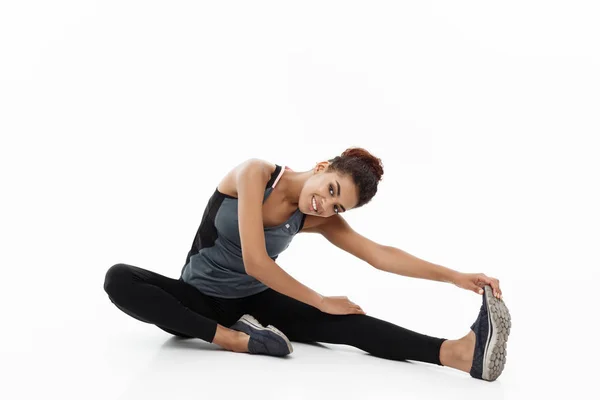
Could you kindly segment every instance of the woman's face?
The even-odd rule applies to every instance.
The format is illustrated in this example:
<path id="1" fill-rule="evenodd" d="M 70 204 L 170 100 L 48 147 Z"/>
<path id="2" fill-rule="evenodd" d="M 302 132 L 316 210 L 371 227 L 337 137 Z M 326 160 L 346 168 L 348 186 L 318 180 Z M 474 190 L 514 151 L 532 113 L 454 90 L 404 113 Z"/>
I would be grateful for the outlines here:
<path id="1" fill-rule="evenodd" d="M 343 176 L 336 172 L 324 172 L 329 164 L 326 162 L 318 163 L 314 170 L 319 171 L 313 175 L 306 181 L 300 194 L 299 203 L 300 211 L 305 214 L 323 217 L 329 217 L 336 214 L 341 214 L 355 207 L 358 202 L 358 190 L 351 177 L 352 176 Z M 314 198 L 318 212 L 313 207 L 313 198 Z"/>

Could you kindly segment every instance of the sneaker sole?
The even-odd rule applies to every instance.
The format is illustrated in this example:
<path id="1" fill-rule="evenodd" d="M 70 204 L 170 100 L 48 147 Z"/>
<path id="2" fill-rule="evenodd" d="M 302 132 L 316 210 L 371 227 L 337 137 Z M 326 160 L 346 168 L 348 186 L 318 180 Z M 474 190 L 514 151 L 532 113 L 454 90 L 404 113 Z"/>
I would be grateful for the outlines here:
<path id="1" fill-rule="evenodd" d="M 483 379 L 490 381 L 496 380 L 502 372 L 506 361 L 506 346 L 511 326 L 511 317 L 507 307 L 501 299 L 497 299 L 493 294 L 492 288 L 488 285 L 484 287 L 487 305 L 488 326 L 491 326 L 491 336 L 488 331 L 488 336 L 485 349 L 482 376 Z"/>
<path id="2" fill-rule="evenodd" d="M 267 327 L 262 326 L 262 324 L 252 316 L 248 314 L 244 314 L 239 320 L 242 321 L 256 329 L 261 330 L 267 330 L 271 331 L 275 333 L 284 340 L 288 348 L 290 354 L 294 351 L 291 343 L 285 334 L 278 329 L 272 325 L 268 325 Z"/>

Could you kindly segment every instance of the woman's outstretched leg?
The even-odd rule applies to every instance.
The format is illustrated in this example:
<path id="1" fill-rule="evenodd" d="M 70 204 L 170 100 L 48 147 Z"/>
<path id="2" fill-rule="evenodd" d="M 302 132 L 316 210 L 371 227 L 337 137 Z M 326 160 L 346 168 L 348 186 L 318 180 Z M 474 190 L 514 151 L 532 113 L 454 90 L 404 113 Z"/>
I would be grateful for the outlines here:
<path id="1" fill-rule="evenodd" d="M 113 304 L 127 314 L 141 321 L 156 325 L 167 332 L 181 337 L 202 339 L 208 342 L 217 344 L 225 349 L 240 352 L 248 352 L 248 335 L 227 328 L 217 323 L 218 320 L 228 325 L 238 317 L 235 313 L 220 312 L 221 308 L 216 305 L 215 300 L 203 294 L 192 286 L 180 280 L 175 280 L 141 268 L 125 264 L 116 264 L 107 271 L 104 284 L 104 288 Z"/>
<path id="2" fill-rule="evenodd" d="M 309 305 L 270 289 L 248 298 L 248 312 L 259 320 L 262 325 L 270 324 L 281 330 L 291 341 L 308 342 L 318 342 L 351 345 L 378 357 L 395 360 L 413 360 L 452 367 L 463 370 L 469 362 L 468 358 L 469 344 L 474 337 L 470 333 L 458 340 L 449 340 L 421 334 L 371 316 L 359 314 L 339 315 L 327 314 Z M 472 362 L 473 346 L 470 350 Z"/>

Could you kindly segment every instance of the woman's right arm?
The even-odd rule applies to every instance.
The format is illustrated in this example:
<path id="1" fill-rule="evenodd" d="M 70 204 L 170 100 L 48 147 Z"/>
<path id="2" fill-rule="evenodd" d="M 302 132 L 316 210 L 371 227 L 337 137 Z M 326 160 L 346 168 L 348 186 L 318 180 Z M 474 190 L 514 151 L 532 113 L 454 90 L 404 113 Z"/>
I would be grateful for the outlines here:
<path id="1" fill-rule="evenodd" d="M 242 257 L 247 274 L 254 277 L 276 291 L 319 309 L 322 302 L 323 296 L 299 282 L 280 267 L 269 257 L 266 248 L 262 211 L 264 194 L 264 188 L 270 179 L 271 173 L 268 169 L 268 165 L 259 159 L 251 159 L 240 165 L 236 173 L 236 184 L 238 196 L 238 219 L 242 252 Z"/>
<path id="2" fill-rule="evenodd" d="M 268 255 L 266 248 L 262 211 L 265 186 L 270 179 L 271 173 L 267 163 L 259 159 L 250 159 L 236 168 L 236 183 L 238 198 L 238 219 L 243 262 L 247 274 L 254 277 L 276 291 L 330 314 L 366 314 L 360 307 L 344 296 L 323 296 L 299 282 L 277 265 Z"/>
<path id="3" fill-rule="evenodd" d="M 311 289 L 301 283 L 288 274 L 271 259 L 269 257 L 263 264 L 254 266 L 249 274 L 276 291 L 312 306 L 326 313 L 339 315 L 354 314 L 366 314 L 361 307 L 354 303 L 345 296 L 323 296 Z"/>
<path id="4" fill-rule="evenodd" d="M 252 276 L 274 290 L 285 295 L 312 306 L 320 310 L 323 300 L 323 296 L 295 279 L 279 266 L 276 262 L 268 258 L 260 264 L 253 266 L 248 274 Z"/>

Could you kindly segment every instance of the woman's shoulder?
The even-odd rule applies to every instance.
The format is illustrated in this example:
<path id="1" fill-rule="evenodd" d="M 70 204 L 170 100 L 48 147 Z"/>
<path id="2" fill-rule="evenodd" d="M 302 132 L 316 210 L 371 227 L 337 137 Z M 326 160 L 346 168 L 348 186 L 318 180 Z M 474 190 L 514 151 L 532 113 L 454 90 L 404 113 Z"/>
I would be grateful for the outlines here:
<path id="1" fill-rule="evenodd" d="M 242 169 L 248 166 L 249 163 L 254 163 L 262 166 L 269 175 L 272 175 L 276 169 L 277 165 L 269 161 L 258 158 L 250 158 L 232 168 L 231 170 L 227 172 L 225 176 L 222 178 L 217 187 L 218 191 L 229 196 L 237 198 L 237 186 L 236 181 L 237 173 Z"/>

